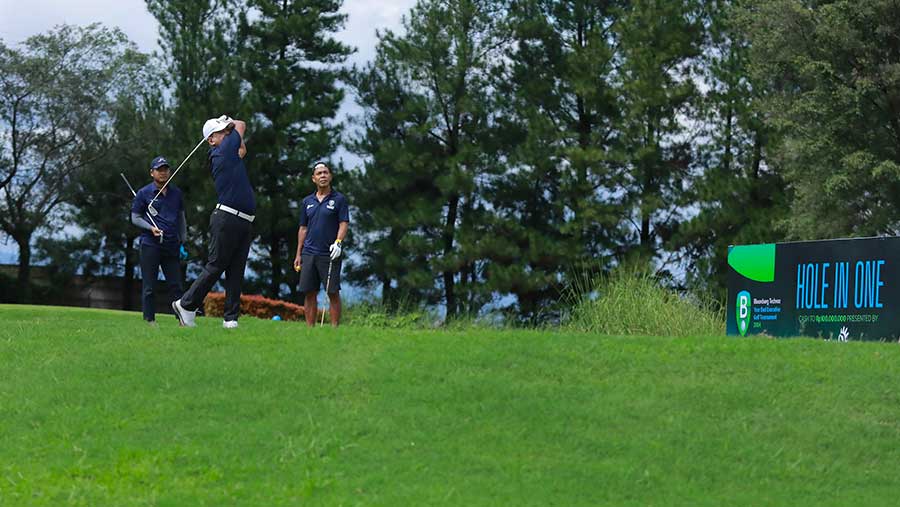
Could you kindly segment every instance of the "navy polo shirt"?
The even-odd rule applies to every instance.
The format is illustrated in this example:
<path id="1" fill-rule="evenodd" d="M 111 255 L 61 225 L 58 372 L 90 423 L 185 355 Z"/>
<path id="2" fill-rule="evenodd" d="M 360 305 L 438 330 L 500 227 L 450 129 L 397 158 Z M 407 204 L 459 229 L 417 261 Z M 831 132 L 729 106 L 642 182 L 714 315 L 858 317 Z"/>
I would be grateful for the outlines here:
<path id="1" fill-rule="evenodd" d="M 336 191 L 333 191 L 320 202 L 316 196 L 315 192 L 304 198 L 300 215 L 300 225 L 308 228 L 302 251 L 306 254 L 319 255 L 328 255 L 330 246 L 336 239 L 340 222 L 349 222 L 349 209 L 347 201 L 344 195 Z"/>
<path id="2" fill-rule="evenodd" d="M 246 166 L 238 154 L 241 143 L 241 136 L 236 130 L 232 130 L 222 141 L 219 145 L 209 150 L 209 157 L 213 179 L 218 198 L 218 203 L 225 205 L 247 214 L 255 215 L 255 197 L 247 173 Z"/>
<path id="3" fill-rule="evenodd" d="M 159 190 L 154 183 L 150 183 L 136 192 L 132 207 L 132 212 L 139 215 L 153 226 L 154 221 L 163 232 L 163 243 L 148 230 L 143 230 L 141 234 L 141 245 L 145 245 L 164 248 L 176 253 L 180 246 L 179 231 L 179 221 L 184 208 L 182 191 L 178 188 L 171 184 L 167 186 L 165 194 L 160 194 L 153 205 L 158 214 L 152 217 L 152 222 L 148 216 L 148 206 Z"/>

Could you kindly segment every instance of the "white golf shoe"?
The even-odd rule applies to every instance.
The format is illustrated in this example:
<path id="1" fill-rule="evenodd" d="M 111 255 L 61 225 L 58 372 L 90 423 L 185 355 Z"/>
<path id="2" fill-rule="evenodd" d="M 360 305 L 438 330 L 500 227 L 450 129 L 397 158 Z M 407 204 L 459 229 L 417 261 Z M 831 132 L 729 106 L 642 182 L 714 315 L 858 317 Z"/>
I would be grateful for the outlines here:
<path id="1" fill-rule="evenodd" d="M 195 321 L 196 311 L 189 311 L 183 308 L 181 304 L 180 299 L 172 302 L 172 307 L 181 325 L 187 327 L 196 327 Z"/>
<path id="2" fill-rule="evenodd" d="M 228 329 L 233 329 L 238 327 L 238 321 L 234 320 L 230 321 L 225 320 L 227 321 L 223 321 L 223 328 Z"/>

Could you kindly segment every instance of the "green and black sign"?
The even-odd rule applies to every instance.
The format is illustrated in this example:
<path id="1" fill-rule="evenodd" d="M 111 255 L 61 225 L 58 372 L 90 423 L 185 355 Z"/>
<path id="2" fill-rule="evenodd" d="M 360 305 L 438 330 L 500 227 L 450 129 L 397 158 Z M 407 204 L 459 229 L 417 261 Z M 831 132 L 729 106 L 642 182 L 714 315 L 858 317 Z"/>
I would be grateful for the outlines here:
<path id="1" fill-rule="evenodd" d="M 728 280 L 727 333 L 731 335 L 767 334 L 773 336 L 810 336 L 844 341 L 853 340 L 897 340 L 900 335 L 900 237 L 885 237 L 754 245 L 731 246 L 728 253 L 729 276 Z"/>

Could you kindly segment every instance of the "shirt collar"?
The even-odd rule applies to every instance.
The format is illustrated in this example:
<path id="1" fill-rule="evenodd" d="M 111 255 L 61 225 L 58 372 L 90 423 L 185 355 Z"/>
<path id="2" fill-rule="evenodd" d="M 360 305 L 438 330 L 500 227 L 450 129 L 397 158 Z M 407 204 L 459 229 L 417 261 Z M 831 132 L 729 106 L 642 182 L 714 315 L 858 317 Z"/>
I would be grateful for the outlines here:
<path id="1" fill-rule="evenodd" d="M 336 192 L 332 186 L 330 193 L 325 196 L 322 200 L 324 203 L 327 199 L 332 198 L 335 196 Z M 316 190 L 311 194 L 306 198 L 314 200 L 319 203 Z"/>

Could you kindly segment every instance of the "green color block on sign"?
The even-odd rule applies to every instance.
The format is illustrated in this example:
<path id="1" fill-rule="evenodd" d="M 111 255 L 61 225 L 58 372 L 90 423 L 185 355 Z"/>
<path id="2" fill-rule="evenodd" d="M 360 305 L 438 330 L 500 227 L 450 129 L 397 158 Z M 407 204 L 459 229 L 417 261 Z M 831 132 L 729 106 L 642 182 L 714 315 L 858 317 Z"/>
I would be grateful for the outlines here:
<path id="1" fill-rule="evenodd" d="M 728 264 L 738 273 L 751 280 L 759 282 L 770 282 L 774 281 L 775 273 L 775 260 L 776 244 L 761 244 L 759 245 L 751 245 L 733 246 L 729 248 L 728 259 Z"/>

